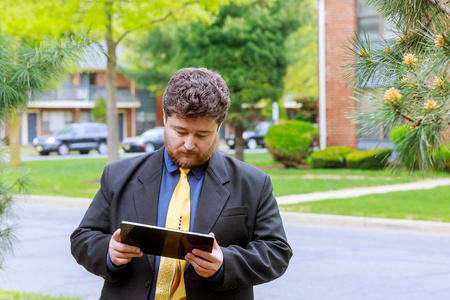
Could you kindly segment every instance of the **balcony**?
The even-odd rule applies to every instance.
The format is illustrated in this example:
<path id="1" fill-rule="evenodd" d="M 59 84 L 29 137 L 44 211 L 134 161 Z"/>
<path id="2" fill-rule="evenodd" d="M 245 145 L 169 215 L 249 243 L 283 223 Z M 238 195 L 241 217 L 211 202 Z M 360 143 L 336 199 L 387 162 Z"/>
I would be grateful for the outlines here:
<path id="1" fill-rule="evenodd" d="M 36 100 L 52 101 L 55 100 L 68 100 L 91 101 L 95 101 L 97 98 L 102 97 L 106 98 L 106 86 L 86 85 L 71 85 L 65 84 L 59 88 L 48 92 L 44 94 Z"/>

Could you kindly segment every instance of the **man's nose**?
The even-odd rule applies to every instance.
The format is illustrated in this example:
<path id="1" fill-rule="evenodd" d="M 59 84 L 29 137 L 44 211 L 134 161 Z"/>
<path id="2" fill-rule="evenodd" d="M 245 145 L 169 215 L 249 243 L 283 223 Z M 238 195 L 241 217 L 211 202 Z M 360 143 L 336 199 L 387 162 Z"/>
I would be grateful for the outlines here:
<path id="1" fill-rule="evenodd" d="M 195 147 L 195 139 L 194 137 L 189 135 L 190 136 L 187 136 L 184 143 L 184 147 L 189 151 L 194 149 Z"/>

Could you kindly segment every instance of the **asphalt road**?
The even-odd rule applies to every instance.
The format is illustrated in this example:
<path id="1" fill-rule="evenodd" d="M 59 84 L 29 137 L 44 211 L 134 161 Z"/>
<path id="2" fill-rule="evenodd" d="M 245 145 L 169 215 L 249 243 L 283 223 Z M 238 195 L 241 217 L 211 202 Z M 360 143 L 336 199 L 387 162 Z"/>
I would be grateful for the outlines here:
<path id="1" fill-rule="evenodd" d="M 450 236 L 397 231 L 355 228 L 309 226 L 297 224 L 285 224 L 286 231 L 294 253 L 289 268 L 284 276 L 272 282 L 255 287 L 255 299 L 268 300 L 281 299 L 285 300 L 328 299 L 362 299 L 369 300 L 382 299 L 409 300 L 422 299 L 445 300 L 450 299 Z M 70 254 L 69 235 L 78 224 L 85 210 L 21 204 L 14 207 L 19 217 L 17 236 L 21 242 L 14 255 L 6 257 L 4 264 L 5 269 L 0 271 L 0 289 L 15 289 L 57 295 L 78 296 L 84 299 L 98 299 L 102 284 L 102 279 L 90 274 L 77 264 Z"/>

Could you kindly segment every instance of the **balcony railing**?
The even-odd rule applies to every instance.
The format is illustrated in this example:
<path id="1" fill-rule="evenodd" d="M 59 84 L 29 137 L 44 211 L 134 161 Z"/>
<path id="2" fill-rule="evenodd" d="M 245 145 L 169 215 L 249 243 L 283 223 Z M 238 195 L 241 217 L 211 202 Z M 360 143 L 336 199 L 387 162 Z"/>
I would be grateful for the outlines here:
<path id="1" fill-rule="evenodd" d="M 102 97 L 106 98 L 106 86 L 86 85 L 64 85 L 57 89 L 48 92 L 43 95 L 35 100 L 43 100 L 47 101 L 58 100 L 70 100 L 91 101 L 95 101 L 97 98 Z"/>

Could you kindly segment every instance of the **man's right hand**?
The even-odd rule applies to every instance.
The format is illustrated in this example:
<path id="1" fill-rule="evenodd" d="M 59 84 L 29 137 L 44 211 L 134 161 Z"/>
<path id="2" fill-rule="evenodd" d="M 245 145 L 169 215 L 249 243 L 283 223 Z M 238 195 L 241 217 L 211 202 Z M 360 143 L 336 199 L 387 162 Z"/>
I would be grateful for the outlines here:
<path id="1" fill-rule="evenodd" d="M 131 261 L 132 258 L 139 257 L 143 256 L 143 252 L 137 247 L 125 244 L 120 242 L 120 229 L 117 229 L 112 236 L 110 240 L 109 247 L 109 253 L 111 262 L 116 266 L 120 266 L 126 264 Z"/>

